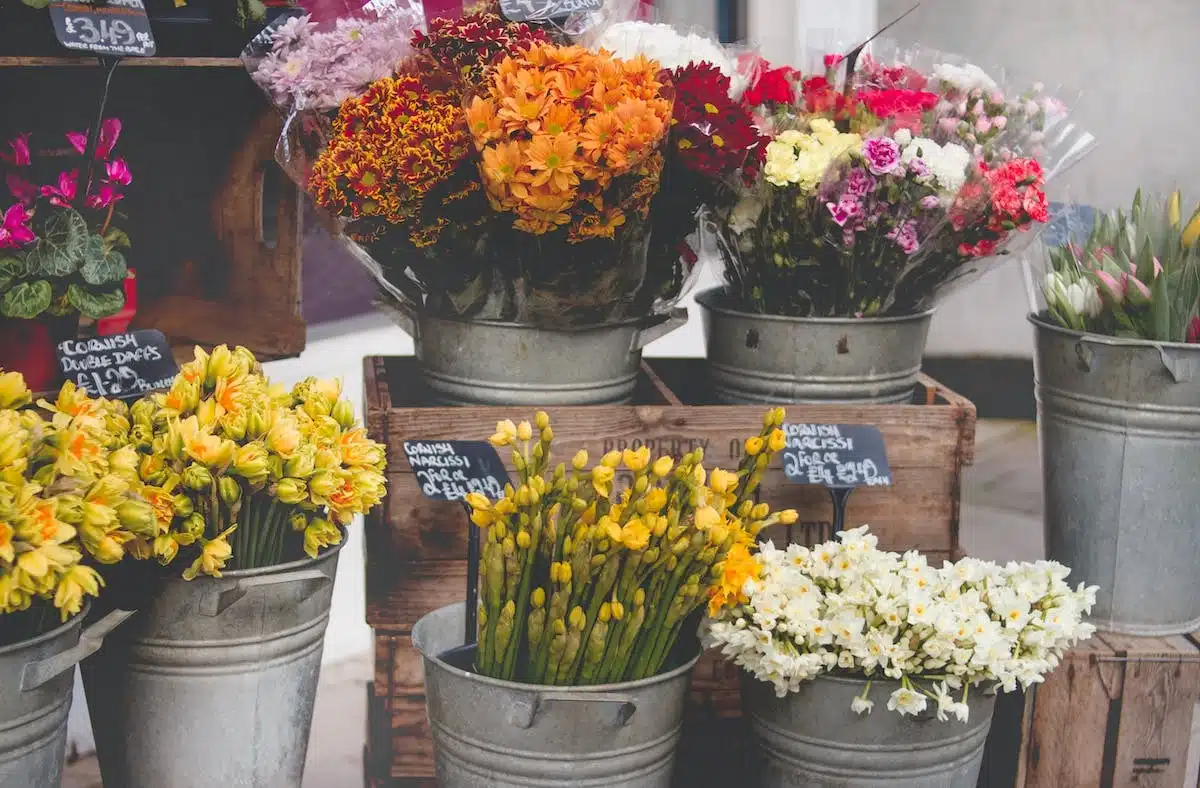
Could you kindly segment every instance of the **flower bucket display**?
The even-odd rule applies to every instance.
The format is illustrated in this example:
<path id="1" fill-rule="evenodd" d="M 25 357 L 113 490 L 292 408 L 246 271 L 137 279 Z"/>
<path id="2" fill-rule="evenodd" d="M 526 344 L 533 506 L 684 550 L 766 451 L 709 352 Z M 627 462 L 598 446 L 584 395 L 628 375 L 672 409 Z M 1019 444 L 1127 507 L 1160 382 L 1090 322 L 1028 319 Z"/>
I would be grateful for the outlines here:
<path id="1" fill-rule="evenodd" d="M 660 232 L 655 220 L 668 179 L 667 158 L 675 87 L 656 62 L 639 56 L 624 58 L 582 46 L 584 29 L 567 24 L 509 22 L 493 7 L 425 21 L 419 2 L 401 2 L 380 11 L 299 14 L 270 27 L 248 49 L 245 60 L 254 79 L 288 117 L 278 151 L 282 166 L 329 216 L 349 250 L 378 279 L 385 308 L 411 333 L 432 399 L 445 403 L 601 403 L 630 401 L 644 345 L 683 323 L 686 314 L 676 306 L 691 286 L 696 255 Z M 696 233 L 695 211 L 686 217 L 687 233 Z"/>
<path id="2" fill-rule="evenodd" d="M 468 495 L 472 523 L 481 530 L 476 637 L 466 646 L 466 607 L 457 604 L 428 614 L 413 627 L 413 642 L 424 658 L 427 703 L 434 743 L 438 784 L 445 788 L 559 786 L 669 787 L 691 670 L 700 656 L 694 628 L 711 594 L 719 593 L 723 567 L 744 553 L 762 528 L 797 521 L 794 510 L 776 512 L 752 499 L 772 455 L 783 448 L 782 409 L 767 413 L 761 434 L 747 439 L 745 455 L 736 470 L 704 469 L 702 449 L 687 453 L 677 462 L 667 455 L 653 460 L 649 448 L 608 453 L 590 468 L 587 451 L 578 452 L 568 465 L 551 465 L 553 433 L 548 416 L 540 411 L 532 423 L 499 422 L 492 444 L 511 447 L 520 482 L 495 502 L 476 492 Z M 618 469 L 632 475 L 631 487 L 620 495 L 613 489 Z"/>
<path id="3" fill-rule="evenodd" d="M 704 645 L 717 647 L 743 671 L 742 703 L 766 766 L 762 785 L 772 788 L 853 786 L 857 788 L 975 788 L 994 707 L 994 690 L 1028 689 L 1057 665 L 1066 649 L 1095 630 L 1081 620 L 1094 604 L 1097 588 L 1065 584 L 1070 570 L 1055 562 L 998 565 L 968 558 L 933 569 L 915 550 L 902 555 L 878 550 L 876 539 L 865 526 L 841 533 L 837 540 L 810 548 L 792 544 L 781 550 L 768 541 L 744 561 L 726 563 L 724 584 L 731 592 L 714 600 L 704 627 Z"/>
<path id="4" fill-rule="evenodd" d="M 0 368 L 21 373 L 32 391 L 45 392 L 55 388 L 60 376 L 54 346 L 77 335 L 81 317 L 97 320 L 120 312 L 125 305 L 125 280 L 129 272 L 121 250 L 130 246 L 129 237 L 115 225 L 116 209 L 133 177 L 124 159 L 114 153 L 123 126 L 119 118 L 105 118 L 93 141 L 87 132 L 68 132 L 64 139 L 77 156 L 64 159 L 61 150 L 37 147 L 38 140 L 26 132 L 0 144 L 0 176 L 8 192 L 0 199 Z M 93 144 L 90 161 L 82 158 L 89 153 L 89 143 Z"/>
<path id="5" fill-rule="evenodd" d="M 750 85 L 740 101 L 752 111 L 763 141 L 761 169 L 731 183 L 730 197 L 707 205 L 706 227 L 725 262 L 727 287 L 703 295 L 711 377 L 721 399 L 728 402 L 907 402 L 916 383 L 935 300 L 951 289 L 973 280 L 1036 234 L 1030 231 L 1048 220 L 1045 181 L 1090 151 L 1092 137 L 1069 124 L 1065 107 L 1039 87 L 1023 92 L 1002 86 L 977 67 L 953 65 L 954 58 L 937 53 L 876 43 L 869 52 L 826 56 L 824 73 L 802 75 L 794 69 L 751 62 Z"/>
<path id="6" fill-rule="evenodd" d="M 1139 194 L 1131 211 L 1102 217 L 1092 232 L 1050 252 L 1051 266 L 1043 288 L 1048 310 L 1030 317 L 1036 336 L 1035 367 L 1039 433 L 1045 495 L 1045 537 L 1048 556 L 1071 564 L 1082 578 L 1101 585 L 1092 619 L 1102 629 L 1132 635 L 1161 636 L 1190 633 L 1200 627 L 1200 589 L 1189 580 L 1200 557 L 1200 541 L 1195 526 L 1200 497 L 1194 474 L 1200 463 L 1200 253 L 1194 246 L 1200 233 L 1200 210 L 1182 226 L 1178 193 L 1159 203 L 1144 203 Z"/>
<path id="7" fill-rule="evenodd" d="M 0 372 L 0 589 L 0 717 L 0 785 L 4 788 L 57 788 L 61 783 L 76 664 L 99 648 L 107 634 L 130 614 L 115 610 L 83 629 L 91 598 L 97 596 L 103 583 L 95 565 L 111 560 L 105 544 L 106 532 L 141 527 L 150 517 L 150 506 L 132 495 L 128 481 L 113 467 L 113 419 L 119 419 L 120 407 L 85 398 L 61 397 L 53 404 L 42 400 L 35 405 L 20 373 Z"/>
<path id="8" fill-rule="evenodd" d="M 300 785 L 302 777 L 340 546 L 352 519 L 375 506 L 384 495 L 384 448 L 367 439 L 337 381 L 307 379 L 290 388 L 269 383 L 251 352 L 221 346 L 184 365 L 168 391 L 147 396 L 129 407 L 109 402 L 111 439 L 118 447 L 110 460 L 136 496 L 137 527 L 122 530 L 117 522 L 99 536 L 104 561 L 124 564 L 108 575 L 122 603 L 138 610 L 82 668 L 102 776 L 107 785 L 207 788 L 213 785 Z M 76 406 L 69 383 L 58 405 L 61 411 Z M 205 746 L 178 747 L 202 735 Z M 166 568 L 186 564 L 181 576 Z"/>

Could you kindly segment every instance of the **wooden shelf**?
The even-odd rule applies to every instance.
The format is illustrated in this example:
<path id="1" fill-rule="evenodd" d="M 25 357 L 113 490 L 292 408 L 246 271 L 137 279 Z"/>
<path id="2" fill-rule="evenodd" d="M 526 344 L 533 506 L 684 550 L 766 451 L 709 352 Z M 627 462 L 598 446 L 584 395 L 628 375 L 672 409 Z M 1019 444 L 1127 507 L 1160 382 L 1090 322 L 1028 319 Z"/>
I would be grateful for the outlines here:
<path id="1" fill-rule="evenodd" d="M 243 64 L 239 57 L 160 57 L 140 58 L 130 57 L 122 60 L 121 67 L 221 68 L 242 68 Z M 0 56 L 0 68 L 11 67 L 84 67 L 98 65 L 98 58 L 93 56 Z"/>

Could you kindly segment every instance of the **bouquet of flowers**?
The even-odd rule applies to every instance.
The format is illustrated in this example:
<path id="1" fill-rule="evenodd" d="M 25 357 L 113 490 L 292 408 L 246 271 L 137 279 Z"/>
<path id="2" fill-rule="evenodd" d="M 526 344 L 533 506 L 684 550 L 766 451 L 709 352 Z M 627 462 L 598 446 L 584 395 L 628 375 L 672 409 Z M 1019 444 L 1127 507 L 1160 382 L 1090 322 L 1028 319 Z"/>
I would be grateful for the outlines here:
<path id="1" fill-rule="evenodd" d="M 713 587 L 745 554 L 762 527 L 796 522 L 794 510 L 771 513 L 766 503 L 754 503 L 753 496 L 772 455 L 784 446 L 781 408 L 767 413 L 762 433 L 745 441 L 745 456 L 735 471 L 704 470 L 702 450 L 691 451 L 676 464 L 669 456 L 652 459 L 648 448 L 609 453 L 590 469 L 587 452 L 581 450 L 569 463 L 550 468 L 553 433 L 547 415 L 539 412 L 532 423 L 500 422 L 491 443 L 511 447 L 520 483 L 495 502 L 471 493 L 472 522 L 486 532 L 480 565 L 477 671 L 486 676 L 546 685 L 589 685 L 641 679 L 661 672 L 684 625 L 705 603 Z M 632 476 L 631 487 L 618 495 L 613 481 L 622 464 Z"/>
<path id="2" fill-rule="evenodd" d="M 129 273 L 121 249 L 129 246 L 129 237 L 113 224 L 118 204 L 133 179 L 125 160 L 114 153 L 123 126 L 118 118 L 108 118 L 102 122 L 91 161 L 74 160 L 63 169 L 56 151 L 34 149 L 29 134 L 21 134 L 6 143 L 7 150 L 0 150 L 0 172 L 12 202 L 0 201 L 0 316 L 25 319 L 79 315 L 93 319 L 117 314 L 125 305 L 124 281 Z M 89 132 L 68 132 L 65 140 L 79 158 L 87 155 Z"/>
<path id="3" fill-rule="evenodd" d="M 867 690 L 851 704 L 857 714 L 871 713 L 873 702 L 867 698 L 871 679 L 899 681 L 887 708 L 902 715 L 918 715 L 932 703 L 940 721 L 952 715 L 965 722 L 968 714 L 966 699 L 972 687 L 988 684 L 1008 692 L 1040 682 L 1059 663 L 1066 648 L 1094 633 L 1094 627 L 1081 621 L 1094 604 L 1097 587 L 1067 586 L 1068 568 L 1053 562 L 994 564 L 967 557 L 936 570 L 915 550 L 902 555 L 879 550 L 876 539 L 865 526 L 839 534 L 838 540 L 810 548 L 793 544 L 782 550 L 767 542 L 745 561 L 726 561 L 720 592 L 712 597 L 703 638 L 760 681 L 770 682 L 781 699 L 821 673 L 847 673 L 868 679 Z"/>
<path id="4" fill-rule="evenodd" d="M 308 378 L 291 389 L 269 383 L 253 355 L 244 348 L 216 347 L 210 355 L 197 347 L 194 360 L 183 366 L 169 391 L 150 395 L 131 406 L 128 438 L 145 496 L 157 514 L 152 532 L 128 541 L 126 551 L 136 559 L 155 558 L 166 567 L 184 553 L 191 562 L 183 577 L 218 576 L 230 561 L 236 569 L 255 569 L 318 555 L 320 549 L 341 543 L 343 527 L 379 503 L 385 493 L 384 448 L 367 438 L 338 382 Z"/>
<path id="5" fill-rule="evenodd" d="M 97 596 L 103 582 L 94 565 L 121 561 L 125 543 L 153 531 L 154 512 L 137 493 L 136 458 L 121 440 L 128 429 L 127 411 L 122 403 L 90 399 L 70 383 L 65 384 L 55 402 L 40 401 L 36 407 L 20 373 L 0 371 L 0 643 L 7 645 L 41 634 L 54 624 L 49 611 L 57 609 L 63 622 L 81 611 L 86 598 Z"/>
<path id="6" fill-rule="evenodd" d="M 267 32 L 248 67 L 283 108 L 309 107 L 298 125 L 312 133 L 284 135 L 279 152 L 287 170 L 305 186 L 318 206 L 334 216 L 358 258 L 373 272 L 386 292 L 409 307 L 444 317 L 503 320 L 548 325 L 594 324 L 645 317 L 679 295 L 669 286 L 680 279 L 673 261 L 666 267 L 648 264 L 646 252 L 651 202 L 660 189 L 664 146 L 671 120 L 671 91 L 655 64 L 642 58 L 622 59 L 573 46 L 560 28 L 506 21 L 493 3 L 457 18 L 435 18 L 422 30 L 414 4 L 393 12 L 361 12 L 323 32 L 302 16 Z M 332 37 L 337 75 L 317 67 L 305 41 Z M 348 40 L 339 30 L 358 31 Z"/>
<path id="7" fill-rule="evenodd" d="M 1139 190 L 1128 214 L 1120 210 L 1100 217 L 1083 243 L 1070 239 L 1063 246 L 1048 250 L 1049 268 L 1042 287 L 1050 319 L 1071 330 L 1128 338 L 1167 342 L 1200 343 L 1200 252 L 1195 244 L 1200 236 L 1200 207 L 1196 208 L 1186 224 L 1181 221 L 1181 194 L 1177 191 L 1161 202 L 1144 202 Z"/>
<path id="8" fill-rule="evenodd" d="M 1000 254 L 1012 239 L 1048 219 L 1044 167 L 1053 146 L 1057 170 L 1091 147 L 1072 127 L 1062 128 L 1065 107 L 1036 89 L 1013 99 L 979 69 L 941 64 L 925 73 L 904 59 L 886 62 L 866 55 L 855 69 L 838 54 L 825 57 L 826 73 L 802 78 L 790 69 L 763 68 L 747 95 L 764 104 L 756 109 L 761 129 L 771 138 L 761 178 L 743 189 L 738 205 L 719 218 L 730 280 L 742 307 L 771 314 L 844 317 L 907 314 L 926 308 L 946 285 L 983 269 L 978 261 Z M 1059 130 L 1053 141 L 1046 137 L 1050 128 Z"/>

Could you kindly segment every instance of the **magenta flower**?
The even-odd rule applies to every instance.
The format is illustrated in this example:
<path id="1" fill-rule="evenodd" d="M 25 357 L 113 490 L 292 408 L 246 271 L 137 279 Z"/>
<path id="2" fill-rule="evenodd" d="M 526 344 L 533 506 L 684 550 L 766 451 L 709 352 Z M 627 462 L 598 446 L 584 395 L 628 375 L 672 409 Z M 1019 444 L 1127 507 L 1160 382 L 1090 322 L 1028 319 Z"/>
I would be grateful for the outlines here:
<path id="1" fill-rule="evenodd" d="M 88 207 L 95 209 L 104 209 L 123 198 L 123 194 L 110 184 L 101 184 L 99 188 L 89 192 L 85 201 Z"/>
<path id="2" fill-rule="evenodd" d="M 9 207 L 3 215 L 3 222 L 0 226 L 0 248 L 19 248 L 32 242 L 37 238 L 29 225 L 31 217 L 22 204 L 17 203 Z"/>
<path id="3" fill-rule="evenodd" d="M 120 136 L 122 128 L 122 123 L 119 118 L 108 118 L 101 122 L 100 132 L 95 155 L 96 160 L 105 160 L 111 154 Z M 66 138 L 75 150 L 81 155 L 85 154 L 88 141 L 89 132 L 67 132 Z"/>
<path id="4" fill-rule="evenodd" d="M 65 135 L 68 141 L 80 156 L 85 154 L 89 135 L 85 132 L 67 132 Z"/>
<path id="5" fill-rule="evenodd" d="M 938 197 L 934 195 L 928 195 L 920 201 L 921 207 L 927 210 L 934 210 L 940 207 L 941 203 Z"/>
<path id="6" fill-rule="evenodd" d="M 8 172 L 5 177 L 6 185 L 13 197 L 28 207 L 34 203 L 40 194 L 39 188 L 34 184 L 26 180 L 13 172 Z"/>
<path id="7" fill-rule="evenodd" d="M 42 196 L 47 197 L 52 205 L 63 207 L 68 207 L 75 201 L 78 191 L 79 170 L 73 170 L 69 173 L 65 172 L 59 174 L 57 185 L 46 185 L 41 187 Z"/>
<path id="8" fill-rule="evenodd" d="M 106 171 L 106 178 L 109 183 L 122 186 L 128 186 L 132 181 L 132 175 L 124 159 L 119 157 L 106 163 L 105 167 Z"/>
<path id="9" fill-rule="evenodd" d="M 31 165 L 32 159 L 29 144 L 30 133 L 23 133 L 7 142 L 12 153 L 6 153 L 0 152 L 0 160 L 16 167 L 26 167 Z"/>
<path id="10" fill-rule="evenodd" d="M 899 145 L 893 139 L 886 137 L 879 138 L 870 138 L 864 141 L 862 152 L 868 163 L 868 167 L 874 175 L 885 175 L 893 172 L 901 166 Z"/>
<path id="11" fill-rule="evenodd" d="M 877 182 L 875 178 L 862 168 L 855 168 L 849 173 L 846 184 L 845 193 L 848 196 L 861 197 L 871 192 L 875 187 Z"/>
<path id="12" fill-rule="evenodd" d="M 916 223 L 910 220 L 898 225 L 887 234 L 887 237 L 895 242 L 902 250 L 907 255 L 912 255 L 917 252 L 920 246 L 920 242 L 917 234 Z"/>
<path id="13" fill-rule="evenodd" d="M 862 215 L 862 209 L 861 205 L 853 196 L 847 195 L 842 198 L 839 203 L 828 202 L 826 205 L 835 223 L 840 227 L 845 227 L 850 220 Z"/>

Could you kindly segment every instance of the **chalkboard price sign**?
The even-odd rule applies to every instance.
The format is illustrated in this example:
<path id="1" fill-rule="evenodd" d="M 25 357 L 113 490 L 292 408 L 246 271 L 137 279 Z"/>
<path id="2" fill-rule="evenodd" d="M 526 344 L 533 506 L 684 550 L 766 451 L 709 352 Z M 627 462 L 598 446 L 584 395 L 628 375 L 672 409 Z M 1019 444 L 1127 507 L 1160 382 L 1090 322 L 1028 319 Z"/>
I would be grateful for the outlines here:
<path id="1" fill-rule="evenodd" d="M 891 480 L 884 440 L 877 427 L 865 425 L 841 425 L 787 424 L 783 427 L 787 440 L 782 456 L 785 474 L 793 482 L 845 489 L 863 486 L 891 486 Z"/>
<path id="2" fill-rule="evenodd" d="M 101 56 L 132 57 L 147 57 L 155 55 L 156 45 L 144 5 L 143 0 L 54 0 L 50 6 L 51 21 L 60 44 L 67 48 Z"/>
<path id="3" fill-rule="evenodd" d="M 68 340 L 59 344 L 56 349 L 59 365 L 64 377 L 93 396 L 125 400 L 135 400 L 151 392 L 169 388 L 178 371 L 170 346 L 162 333 L 156 330 L 143 330 L 134 332 L 86 339 Z"/>
<path id="4" fill-rule="evenodd" d="M 575 13 L 600 11 L 603 7 L 603 0 L 500 0 L 501 11 L 506 18 L 515 22 L 540 22 L 563 18 Z"/>
<path id="5" fill-rule="evenodd" d="M 888 486 L 892 484 L 883 436 L 875 426 L 864 425 L 786 424 L 782 426 L 787 440 L 782 453 L 783 468 L 788 479 L 796 483 L 823 486 L 828 490 L 834 507 L 833 530 L 835 534 L 843 530 L 848 499 L 854 489 L 864 486 Z"/>
<path id="6" fill-rule="evenodd" d="M 403 448 L 423 493 L 427 498 L 446 501 L 463 501 L 469 493 L 478 492 L 493 500 L 503 497 L 505 486 L 510 479 L 493 445 L 482 441 L 413 441 L 404 441 Z"/>

